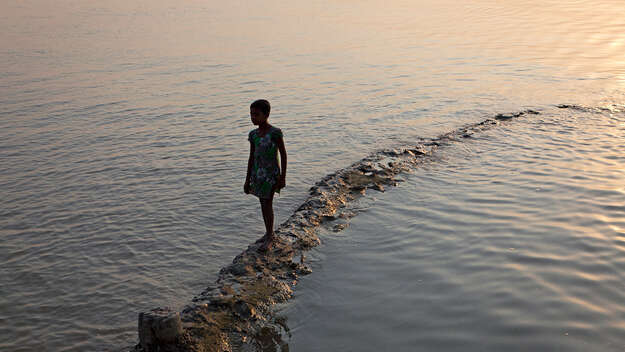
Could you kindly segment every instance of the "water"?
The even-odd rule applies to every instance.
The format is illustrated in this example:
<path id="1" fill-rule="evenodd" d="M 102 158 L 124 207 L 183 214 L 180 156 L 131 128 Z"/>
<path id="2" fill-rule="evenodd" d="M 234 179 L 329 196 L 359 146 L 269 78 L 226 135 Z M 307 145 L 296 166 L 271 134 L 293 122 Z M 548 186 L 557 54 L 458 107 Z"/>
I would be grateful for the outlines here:
<path id="1" fill-rule="evenodd" d="M 529 115 L 439 150 L 433 161 L 409 174 L 398 188 L 371 197 L 357 206 L 365 211 L 351 222 L 351 226 L 338 235 L 330 231 L 323 232 L 323 244 L 309 256 L 315 271 L 298 285 L 295 300 L 280 312 L 288 318 L 292 336 L 288 346 L 296 351 L 356 350 L 361 351 L 391 350 L 396 351 L 622 351 L 625 346 L 625 259 L 625 171 L 624 164 L 625 113 L 604 114 L 563 111 L 550 111 L 538 116 Z"/>
<path id="2" fill-rule="evenodd" d="M 120 350 L 136 342 L 136 313 L 160 306 L 181 307 L 213 280 L 217 271 L 263 232 L 257 201 L 241 194 L 246 164 L 249 102 L 262 97 L 273 102 L 271 121 L 284 131 L 289 157 L 288 187 L 276 202 L 278 221 L 285 220 L 306 196 L 308 188 L 323 176 L 383 147 L 407 144 L 419 137 L 433 136 L 493 114 L 529 108 L 548 109 L 559 102 L 601 107 L 624 102 L 625 73 L 622 4 L 618 1 L 589 2 L 535 1 L 442 1 L 284 2 L 124 1 L 93 2 L 32 0 L 0 4 L 0 252 L 0 350 L 45 351 Z M 358 221 L 380 223 L 379 214 L 394 213 L 391 203 L 402 209 L 415 199 L 390 199 L 390 204 L 375 203 L 371 211 L 358 216 L 346 236 L 358 229 Z M 587 113 L 574 110 L 559 122 L 576 138 L 592 126 L 577 127 L 575 122 Z M 461 157 L 451 154 L 432 168 L 444 173 L 439 178 L 462 182 L 444 163 L 458 165 Z M 615 255 L 598 259 L 617 269 L 595 280 L 607 287 L 620 273 Z M 595 209 L 597 218 L 619 223 L 612 209 Z M 296 293 L 303 295 L 322 269 L 305 279 Z M 536 256 L 552 254 L 553 246 L 539 241 Z M 572 284 L 563 279 L 551 284 L 554 290 L 570 291 Z M 546 140 L 528 137 L 529 148 L 541 151 Z M 585 272 L 572 260 L 558 264 L 574 273 Z M 575 204 L 587 204 L 575 198 L 561 213 L 576 214 Z M 600 231 L 596 221 L 582 224 L 587 231 Z M 537 229 L 559 227 L 538 218 Z M 467 167 L 478 173 L 485 167 L 477 160 Z M 482 318 L 489 315 L 486 298 L 480 303 Z M 563 185 L 556 186 L 555 193 L 576 194 Z M 617 307 L 620 296 L 607 296 L 610 307 Z M 441 203 L 443 213 L 454 210 L 453 202 Z M 544 162 L 558 172 L 562 165 L 550 159 Z M 491 330 L 490 340 L 511 337 Z M 561 327 L 575 320 L 562 314 Z M 307 338 L 301 328 L 292 342 Z M 499 167 L 511 167 L 513 161 L 504 158 Z M 601 185 L 593 184 L 595 194 L 603 196 Z M 598 140 L 616 140 L 597 132 Z M 519 287 L 508 295 L 522 297 Z M 335 250 L 328 243 L 318 252 Z M 596 116 L 612 119 L 608 111 Z M 459 213 L 477 218 L 464 208 Z M 439 327 L 450 321 L 439 317 Z M 541 276 L 530 267 L 528 275 Z"/>

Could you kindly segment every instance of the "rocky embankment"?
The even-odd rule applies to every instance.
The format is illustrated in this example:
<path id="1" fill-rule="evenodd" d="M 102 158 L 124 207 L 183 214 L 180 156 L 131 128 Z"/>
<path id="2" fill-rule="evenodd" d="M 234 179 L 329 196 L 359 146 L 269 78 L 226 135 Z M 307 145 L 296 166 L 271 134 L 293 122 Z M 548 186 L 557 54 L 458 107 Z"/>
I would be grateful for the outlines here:
<path id="1" fill-rule="evenodd" d="M 422 140 L 410 147 L 381 151 L 363 159 L 349 167 L 328 175 L 312 187 L 308 199 L 276 230 L 277 242 L 274 247 L 263 253 L 258 251 L 259 243 L 252 244 L 234 259 L 232 263 L 221 270 L 216 281 L 195 298 L 180 312 L 160 308 L 139 314 L 139 342 L 133 350 L 137 352 L 192 351 L 196 352 L 249 351 L 287 351 L 288 347 L 282 339 L 282 333 L 289 331 L 284 321 L 272 314 L 272 308 L 275 304 L 288 300 L 292 294 L 292 288 L 301 276 L 311 273 L 304 260 L 304 252 L 319 244 L 317 229 L 323 223 L 336 222 L 332 229 L 339 231 L 346 225 L 346 220 L 355 215 L 347 206 L 351 201 L 365 194 L 367 190 L 384 191 L 385 187 L 397 185 L 396 177 L 400 172 L 412 170 L 420 163 L 425 162 L 437 147 L 465 138 L 469 138 L 475 133 L 519 116 L 539 113 L 531 110 L 510 114 L 501 114 L 432 139 Z"/>

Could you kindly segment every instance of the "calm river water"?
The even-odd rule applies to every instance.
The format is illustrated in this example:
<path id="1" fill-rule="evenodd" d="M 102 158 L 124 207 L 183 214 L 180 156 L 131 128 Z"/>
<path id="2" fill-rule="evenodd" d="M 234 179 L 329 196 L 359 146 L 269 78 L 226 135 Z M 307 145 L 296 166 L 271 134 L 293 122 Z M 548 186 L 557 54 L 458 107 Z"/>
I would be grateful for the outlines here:
<path id="1" fill-rule="evenodd" d="M 625 346 L 625 162 L 625 110 L 617 114 L 573 111 L 543 111 L 541 115 L 529 115 L 439 150 L 432 160 L 410 174 L 399 187 L 363 200 L 356 206 L 362 213 L 340 234 L 322 230 L 324 244 L 309 256 L 314 272 L 297 287 L 295 301 L 280 312 L 287 317 L 291 332 L 290 349 L 302 351 L 623 351 Z"/>
<path id="2" fill-rule="evenodd" d="M 625 349 L 625 255 L 625 131 L 625 26 L 623 1 L 512 0 L 328 1 L 129 1 L 27 0 L 0 5 L 0 351 L 121 351 L 137 342 L 137 312 L 167 305 L 179 309 L 216 277 L 219 269 L 264 233 L 257 200 L 242 193 L 248 149 L 249 103 L 263 97 L 273 102 L 270 122 L 283 129 L 289 158 L 288 186 L 275 203 L 278 221 L 284 221 L 307 196 L 309 187 L 324 176 L 382 148 L 410 144 L 420 137 L 432 137 L 493 115 L 531 108 L 543 113 L 507 123 L 438 151 L 433 161 L 405 175 L 399 187 L 362 198 L 363 211 L 344 232 L 323 234 L 324 244 L 311 252 L 314 272 L 301 281 L 290 304 L 280 309 L 292 326 L 291 350 L 385 350 L 462 351 L 539 350 L 617 351 Z M 557 109 L 556 104 L 573 104 L 597 109 Z"/>

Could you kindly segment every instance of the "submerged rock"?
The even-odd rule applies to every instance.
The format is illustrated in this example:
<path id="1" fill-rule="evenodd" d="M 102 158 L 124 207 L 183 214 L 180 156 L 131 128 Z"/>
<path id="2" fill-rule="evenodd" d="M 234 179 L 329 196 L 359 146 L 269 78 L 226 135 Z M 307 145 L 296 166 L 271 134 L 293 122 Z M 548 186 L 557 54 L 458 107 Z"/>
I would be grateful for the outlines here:
<path id="1" fill-rule="evenodd" d="M 514 113 L 506 114 L 497 114 L 495 117 L 496 120 L 507 120 L 525 115 L 526 114 L 535 114 L 533 115 L 540 114 L 540 113 L 534 110 L 530 109 L 526 110 Z"/>
<path id="2" fill-rule="evenodd" d="M 184 332 L 182 327 L 182 323 L 179 312 L 172 312 L 169 308 L 158 308 L 148 312 L 139 314 L 138 328 L 139 330 L 139 343 L 144 352 L 150 352 L 164 351 L 168 350 L 177 351 L 177 343 L 181 339 Z"/>
<path id="3" fill-rule="evenodd" d="M 341 223 L 333 226 L 332 230 L 335 232 L 339 232 L 343 230 L 349 226 L 349 224 L 345 223 Z"/>

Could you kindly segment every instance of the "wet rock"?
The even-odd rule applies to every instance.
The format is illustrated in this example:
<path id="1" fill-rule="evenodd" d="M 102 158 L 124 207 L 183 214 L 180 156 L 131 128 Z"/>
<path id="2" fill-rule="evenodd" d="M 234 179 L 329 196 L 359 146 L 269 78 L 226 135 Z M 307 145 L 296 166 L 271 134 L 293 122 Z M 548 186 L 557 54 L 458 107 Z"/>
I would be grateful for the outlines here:
<path id="1" fill-rule="evenodd" d="M 231 296 L 236 294 L 236 292 L 232 284 L 224 284 L 221 288 L 221 294 L 228 296 Z"/>
<path id="2" fill-rule="evenodd" d="M 210 304 L 215 307 L 230 307 L 235 299 L 233 295 L 225 295 L 221 294 L 219 295 L 213 296 L 209 298 Z"/>
<path id="3" fill-rule="evenodd" d="M 281 335 L 278 329 L 272 326 L 265 326 L 253 337 L 259 351 L 274 351 L 289 352 L 288 344 L 282 340 Z"/>
<path id="4" fill-rule="evenodd" d="M 229 268 L 230 272 L 234 275 L 239 276 L 252 274 L 254 271 L 251 266 L 247 265 L 243 263 L 235 263 L 237 264 L 232 264 Z"/>
<path id="5" fill-rule="evenodd" d="M 319 189 L 319 187 L 318 186 L 314 186 L 310 188 L 309 193 L 309 194 L 314 196 L 321 195 L 322 193 Z"/>
<path id="6" fill-rule="evenodd" d="M 349 224 L 345 223 L 340 223 L 342 224 L 337 224 L 333 226 L 333 232 L 339 232 L 343 230 L 349 226 Z"/>
<path id="7" fill-rule="evenodd" d="M 165 346 L 175 344 L 178 338 L 182 336 L 183 332 L 182 324 L 179 313 L 166 308 L 158 308 L 148 312 L 139 314 L 138 330 L 140 343 L 139 343 L 145 352 L 152 352 L 163 351 Z"/>
<path id="8" fill-rule="evenodd" d="M 375 169 L 371 163 L 366 163 L 357 167 L 357 170 L 361 171 L 363 173 L 371 173 L 376 170 Z"/>
<path id="9" fill-rule="evenodd" d="M 475 127 L 479 127 L 490 126 L 498 124 L 499 122 L 493 119 L 487 119 L 475 125 Z"/>
<path id="10" fill-rule="evenodd" d="M 495 117 L 496 120 L 500 120 L 500 121 L 504 120 L 508 120 L 514 118 L 516 118 L 522 116 L 526 114 L 532 114 L 537 115 L 535 114 L 540 114 L 539 112 L 529 109 L 527 110 L 514 113 L 504 114 L 497 114 Z"/>
<path id="11" fill-rule="evenodd" d="M 324 204 L 322 200 L 320 199 L 311 199 L 305 203 L 303 208 L 301 209 L 322 208 Z"/>
<path id="12" fill-rule="evenodd" d="M 518 116 L 519 115 L 509 114 L 497 114 L 495 117 L 495 119 L 500 120 L 508 120 Z"/>
<path id="13" fill-rule="evenodd" d="M 320 239 L 316 238 L 312 238 L 306 237 L 304 238 L 300 238 L 297 244 L 299 248 L 299 249 L 306 250 L 315 247 L 321 243 Z"/>
<path id="14" fill-rule="evenodd" d="M 297 269 L 297 274 L 302 275 L 307 275 L 313 272 L 312 271 L 308 266 L 302 264 L 298 264 Z"/>
<path id="15" fill-rule="evenodd" d="M 234 311 L 240 318 L 245 319 L 249 319 L 256 316 L 256 312 L 254 307 L 250 304 L 244 301 L 240 300 L 235 303 L 235 304 L 233 308 Z"/>
<path id="16" fill-rule="evenodd" d="M 409 156 L 413 156 L 414 152 L 410 149 L 406 149 L 400 148 L 402 149 L 387 149 L 381 152 L 381 154 L 392 157 L 399 157 L 409 155 Z"/>
<path id="17" fill-rule="evenodd" d="M 418 146 L 420 147 L 413 148 L 409 150 L 415 155 L 425 155 L 427 154 L 427 150 L 422 146 Z"/>
<path id="18" fill-rule="evenodd" d="M 385 191 L 383 186 L 381 184 L 377 183 L 372 186 L 369 188 L 376 190 L 380 192 L 384 192 Z"/>

